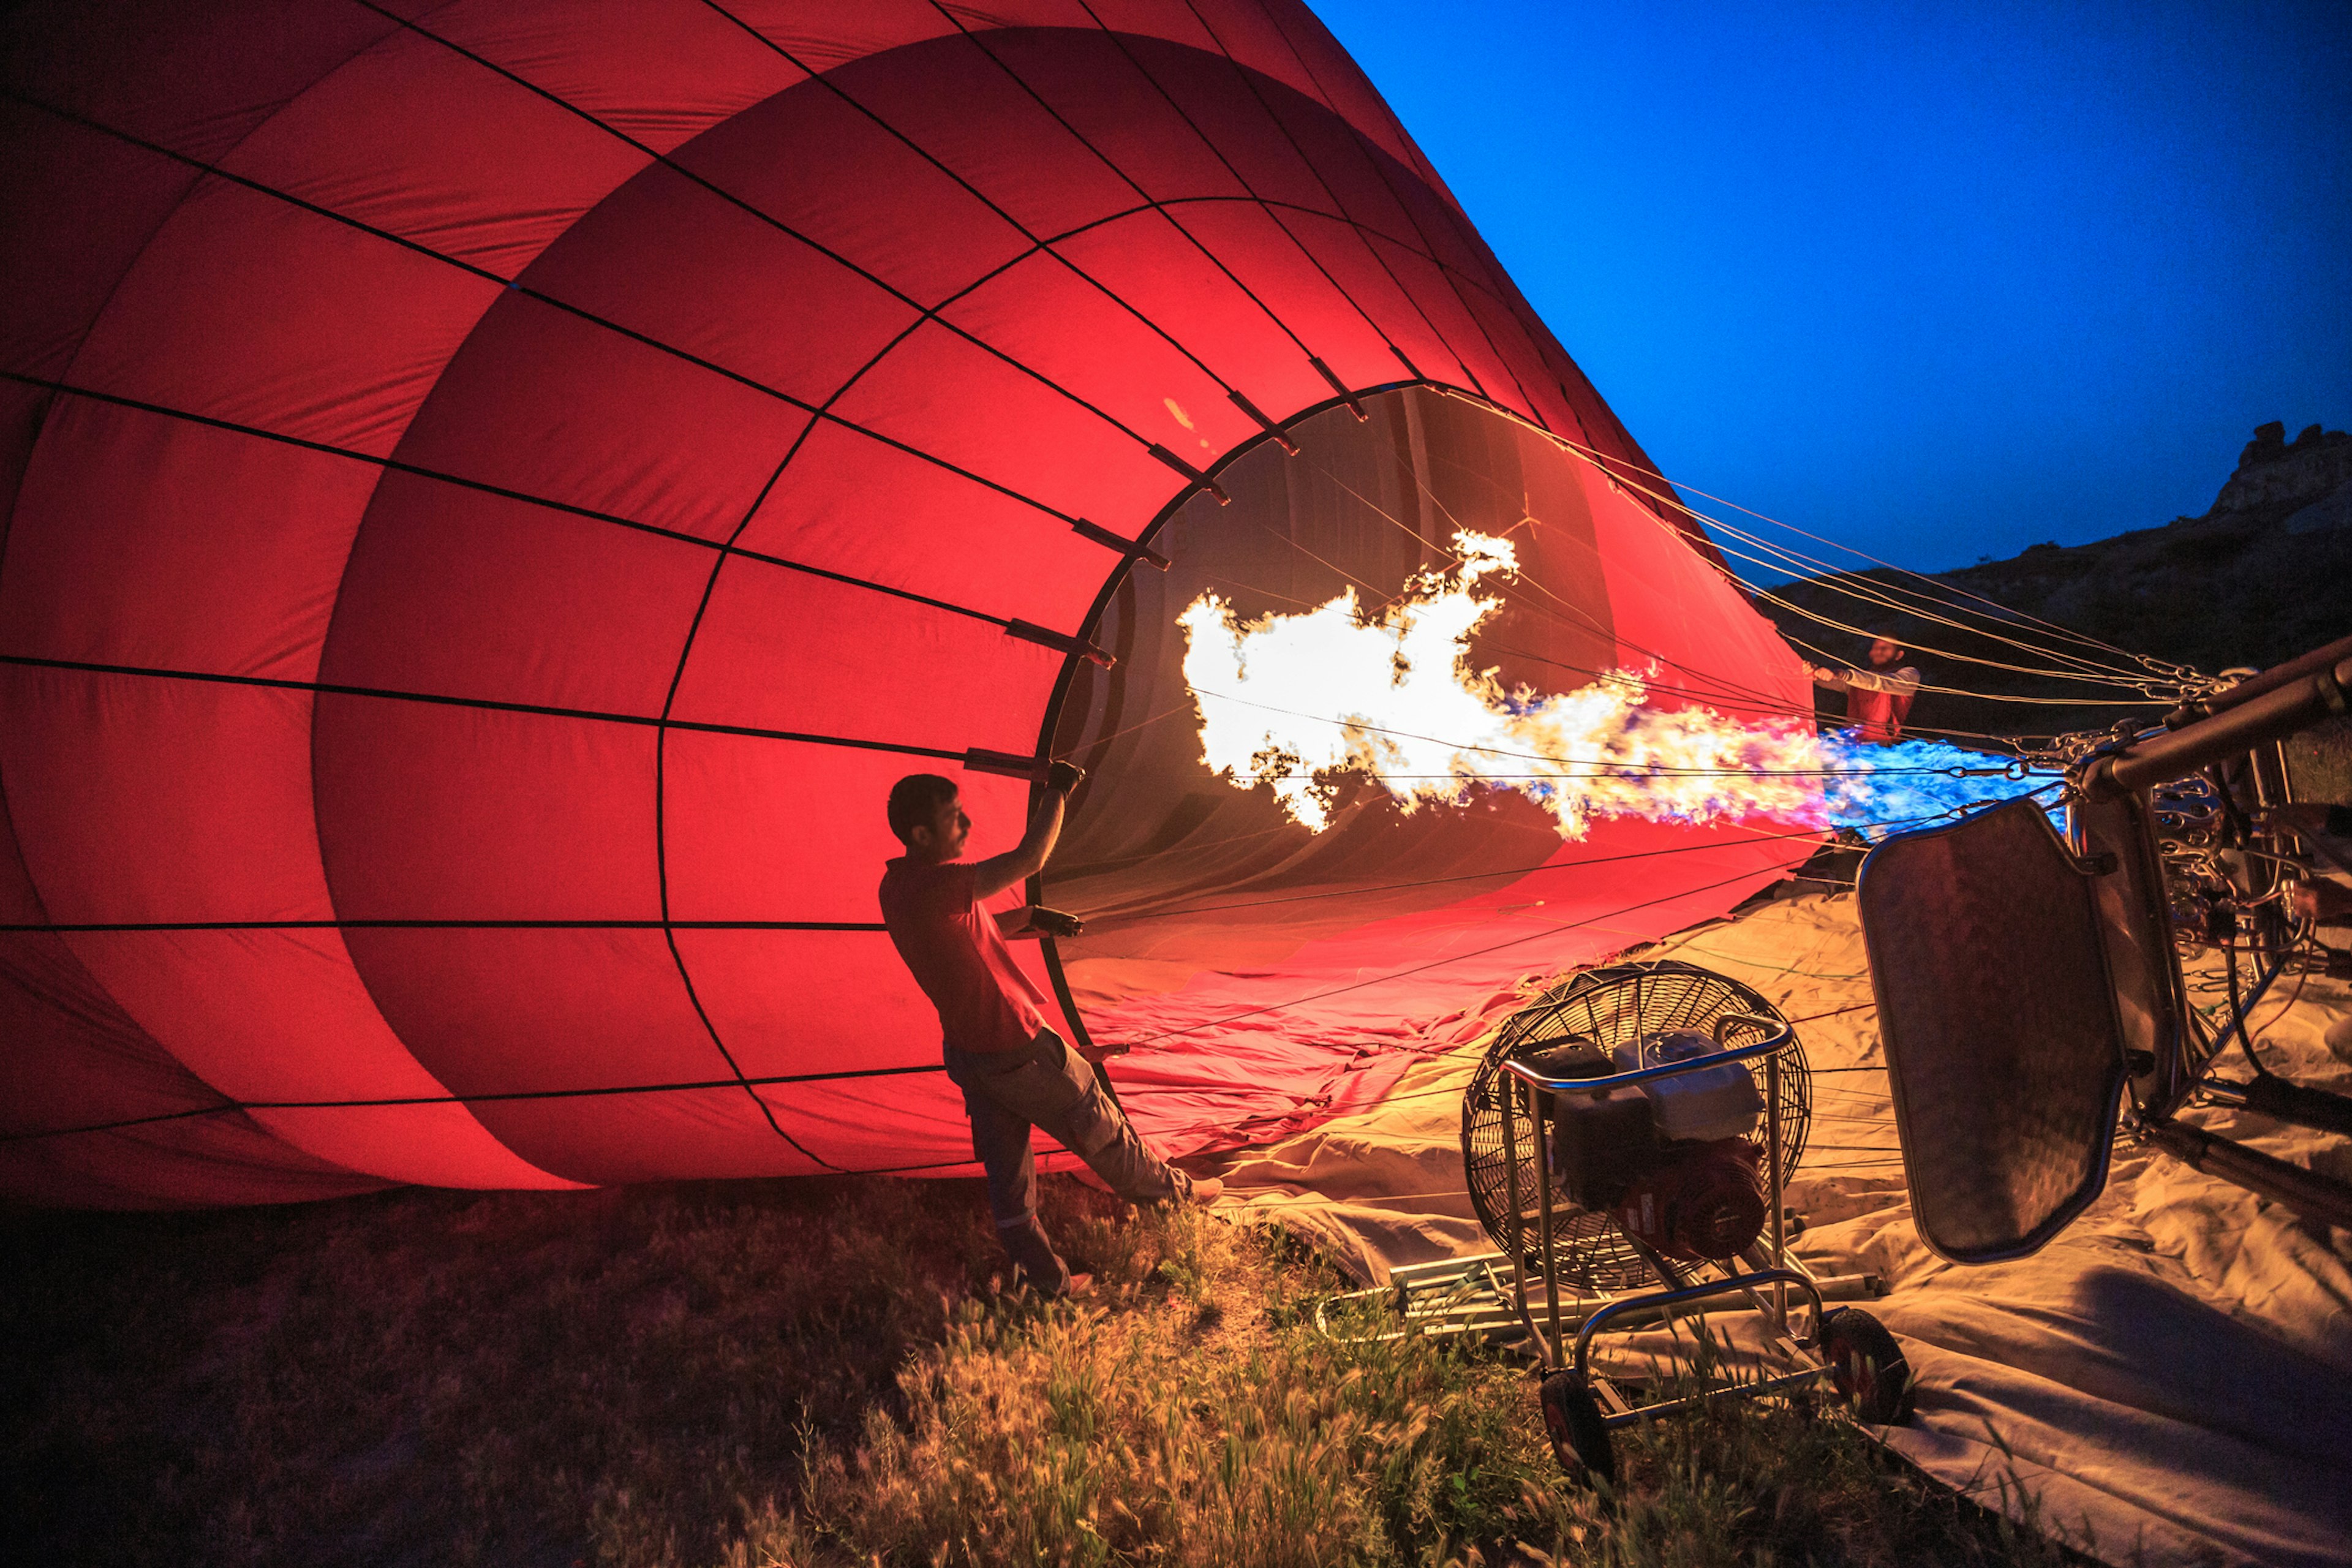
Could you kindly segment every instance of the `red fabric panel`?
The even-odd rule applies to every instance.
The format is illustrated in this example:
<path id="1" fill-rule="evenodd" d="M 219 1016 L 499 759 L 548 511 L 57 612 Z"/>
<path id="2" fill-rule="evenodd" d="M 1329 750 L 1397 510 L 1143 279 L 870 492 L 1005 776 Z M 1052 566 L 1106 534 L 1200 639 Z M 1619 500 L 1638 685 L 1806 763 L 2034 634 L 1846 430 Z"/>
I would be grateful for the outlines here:
<path id="1" fill-rule="evenodd" d="M 352 551 L 338 605 L 327 678 L 337 684 L 651 717 L 660 715 L 719 552 L 710 548 L 395 471 L 386 475 Z"/>
<path id="2" fill-rule="evenodd" d="M 1423 246 L 1411 216 L 1355 128 L 1331 117 L 1310 89 L 1303 97 L 1262 90 L 1268 110 L 1278 121 L 1284 137 L 1296 146 L 1344 211 L 1354 221 L 1402 243 Z"/>
<path id="3" fill-rule="evenodd" d="M 68 374 L 79 386 L 373 455 L 389 455 L 443 363 L 499 294 L 496 285 L 346 226 L 217 179 L 197 184 L 118 287 Z"/>
<path id="4" fill-rule="evenodd" d="M 177 1058 L 215 1089 L 240 1101 L 443 1097 L 447 1091 L 394 1037 L 359 978 L 341 934 L 332 930 L 79 932 L 66 939 L 91 974 Z M 462 1106 L 446 1105 L 252 1110 L 255 1123 L 319 1157 L 384 1179 L 466 1187 L 541 1187 L 565 1184 L 530 1167 L 490 1137 Z"/>
<path id="5" fill-rule="evenodd" d="M 323 1163 L 267 1131 L 243 1112 L 224 1112 L 124 1129 L 0 1145 L 0 1188 L 22 1202 L 48 1206 L 153 1209 L 317 1201 L 379 1190 L 386 1182 Z"/>
<path id="6" fill-rule="evenodd" d="M 316 920 L 332 917 L 311 831 L 309 807 L 310 692 L 16 666 L 0 668 L 0 769 L 27 867 L 51 919 L 61 923 Z"/>
<path id="7" fill-rule="evenodd" d="M 764 214 L 780 217 L 797 233 L 927 307 L 1031 247 L 1031 239 L 923 154 L 919 138 L 913 143 L 860 109 L 871 93 L 873 68 L 850 67 L 834 73 L 828 84 L 780 94 L 678 149 L 677 163 Z M 824 158 L 779 157 L 777 148 L 824 147 Z"/>
<path id="8" fill-rule="evenodd" d="M 337 1157 L 364 1174 L 388 1180 L 459 1188 L 548 1190 L 573 1188 L 584 1184 L 536 1168 L 499 1141 L 467 1106 L 451 1102 L 412 1105 L 257 1108 L 244 1113 L 252 1122 L 300 1151 L 332 1149 Z"/>
<path id="9" fill-rule="evenodd" d="M 1032 237 L 1047 239 L 1140 204 L 1137 191 L 1033 97 L 983 46 L 983 38 L 949 37 L 844 68 L 838 74 L 843 89 L 939 162 Z"/>
<path id="10" fill-rule="evenodd" d="M 678 948 L 706 1015 L 747 1076 L 753 1078 L 940 1066 L 939 1016 L 913 982 L 884 931 L 688 930 L 677 932 Z M 778 1085 L 761 1089 L 772 1103 L 790 1103 L 797 1086 Z"/>
<path id="11" fill-rule="evenodd" d="M 722 1081 L 734 1076 L 697 1013 L 661 932 L 650 930 L 368 930 L 349 932 L 352 952 L 386 1017 L 416 1057 L 456 1093 L 472 1096 Z M 535 1166 L 568 1180 L 596 1183 L 711 1175 L 792 1173 L 815 1168 L 777 1136 L 746 1089 L 724 1089 L 546 1099 L 474 1100 L 467 1108 L 501 1142 Z"/>
<path id="12" fill-rule="evenodd" d="M 1252 48 L 1234 50 L 1245 63 L 1291 83 L 1380 149 L 1420 172 L 1417 177 L 1436 184 L 1437 175 L 1405 133 L 1392 111 L 1357 65 L 1306 5 L 1282 0 L 1202 0 L 1200 8 L 1210 17 L 1221 19 L 1248 6 L 1262 12 L 1268 30 L 1281 39 L 1279 56 L 1254 38 Z"/>
<path id="13" fill-rule="evenodd" d="M 1019 494 L 1076 517 L 1125 517 L 1155 512 L 1171 489 L 1171 471 L 1147 455 L 1145 447 L 1048 385 L 938 325 L 925 324 L 841 397 L 835 408 L 844 418 Z M 1199 389 L 1206 383 L 1194 373 L 1175 387 L 1206 406 Z M 939 421 L 940 405 L 958 406 L 963 416 L 951 425 Z"/>
<path id="14" fill-rule="evenodd" d="M 1187 0 L 1187 7 L 1213 37 L 1216 47 L 1237 62 L 1321 106 L 1320 88 L 1298 50 L 1272 16 L 1264 0 Z"/>
<path id="15" fill-rule="evenodd" d="M 17 383 L 0 381 L 0 563 L 5 561 L 12 518 L 22 482 L 55 395 L 43 388 L 29 387 Z M 5 602 L 0 602 L 0 614 L 5 614 Z"/>
<path id="16" fill-rule="evenodd" d="M 1382 328 L 1388 340 L 1403 352 L 1425 377 L 1466 387 L 1473 379 L 1452 346 L 1372 247 L 1374 242 L 1359 228 L 1307 212 L 1286 209 L 1276 215 L 1283 227 L 1310 252 L 1333 279 Z M 1407 379 L 1406 368 L 1391 355 L 1386 356 L 1394 369 L 1384 376 L 1376 374 L 1354 384 L 1359 386 Z"/>
<path id="17" fill-rule="evenodd" d="M 0 78 L 31 96 L 204 162 L 215 162 L 334 67 L 395 30 L 396 24 L 361 5 L 320 6 L 311 0 L 257 0 L 231 6 L 200 6 L 180 0 L 111 0 L 102 7 L 79 0 L 47 0 L 13 7 L 0 26 Z"/>
<path id="18" fill-rule="evenodd" d="M 1100 33 L 1075 37 L 1066 33 L 1013 32 L 980 35 L 989 52 L 1039 97 L 1132 188 L 1133 196 L 1158 202 L 1247 195 L 1245 189 L 1171 100 L 1158 89 L 1119 40 Z M 1074 26 L 1092 27 L 1084 12 L 1073 5 Z"/>
<path id="19" fill-rule="evenodd" d="M 1189 6 L 1172 7 L 1150 0 L 1086 0 L 1089 18 L 1086 24 L 1129 36 L 1130 47 L 1139 42 L 1160 46 L 1174 44 L 1188 51 L 1205 51 L 1213 56 L 1220 52 L 1218 44 L 1195 13 Z"/>
<path id="20" fill-rule="evenodd" d="M 954 761 L 870 750 L 677 731 L 669 735 L 665 755 L 664 829 L 672 918 L 683 921 L 787 921 L 879 923 L 876 894 L 886 860 L 905 851 L 887 829 L 883 805 L 892 783 L 911 773 L 937 773 L 956 781 L 974 823 L 972 853 L 983 857 L 1013 847 L 1026 821 L 1026 782 L 962 772 Z"/>
<path id="21" fill-rule="evenodd" d="M 1130 51 L 1152 81 L 1173 100 L 1196 132 L 1207 139 L 1255 199 L 1339 216 L 1338 202 L 1267 106 L 1266 95 L 1282 90 L 1277 83 L 1247 75 L 1231 61 L 1152 40 L 1128 39 Z"/>
<path id="22" fill-rule="evenodd" d="M 835 421 L 819 421 L 786 466 L 738 542 L 742 550 L 769 553 L 902 590 L 1040 625 L 1069 628 L 1098 587 L 1115 560 L 1101 547 L 1083 541 L 1058 517 Z M 909 550 L 907 540 L 919 529 L 923 547 Z"/>
<path id="23" fill-rule="evenodd" d="M 1151 213 L 1115 221 L 1063 242 L 1056 250 L 1148 320 L 1189 323 L 1178 339 L 1263 410 L 1300 408 L 1328 397 L 1328 387 L 1307 363 L 1307 354 L 1285 329 L 1288 310 L 1280 297 L 1253 299 L 1165 213 Z M 1192 445 L 1181 437 L 1208 436 L 1220 454 L 1249 437 L 1259 427 L 1244 415 L 1225 439 L 1215 439 L 1233 406 L 1228 401 L 1215 421 L 1187 405 L 1195 428 L 1180 432 L 1180 442 L 1166 442 L 1181 452 Z M 1185 207 L 1177 210 L 1187 216 L 1199 208 Z"/>
<path id="24" fill-rule="evenodd" d="M 13 280 L 0 294 L 0 367 L 48 379 L 62 374 L 89 324 L 137 256 L 198 177 L 197 171 L 19 103 L 0 100 L 0 140 L 12 153 L 0 162 L 0 210 L 10 216 L 0 227 L 0 277 Z"/>
<path id="25" fill-rule="evenodd" d="M 1050 395 L 1068 406 L 1054 414 L 1070 440 L 1128 450 L 1149 465 L 1158 490 L 1171 470 L 1142 456 L 1142 445 L 1157 441 L 1202 468 L 1257 428 L 1227 398 L 1214 373 L 1235 363 L 1209 330 L 1176 334 L 1171 345 L 1108 279 L 1091 282 L 1060 259 L 1040 254 L 1016 264 L 944 309 L 943 319 L 1037 374 L 1018 389 L 1031 401 Z M 1188 282 L 1246 308 L 1247 302 L 1194 253 L 1193 267 L 1171 266 L 1168 286 L 1181 290 Z M 927 330 L 893 355 L 929 349 L 982 374 L 992 374 L 969 349 L 939 342 L 935 330 Z M 1104 259 L 1079 237 L 1056 247 L 1087 275 L 1087 258 Z M 1117 421 L 1129 435 L 1063 396 L 1064 390 Z M 1166 221 L 1147 213 L 1135 219 L 1169 237 Z M 1207 363 L 1206 371 L 1186 357 L 1186 351 Z M 887 362 L 876 374 L 887 376 L 893 366 Z M 1116 239 L 1108 258 L 1118 260 Z"/>
<path id="26" fill-rule="evenodd" d="M 824 1083 L 763 1086 L 757 1091 L 784 1132 L 836 1168 L 856 1171 L 894 1171 L 928 1175 L 976 1175 L 970 1123 L 961 1092 L 942 1070 L 879 1079 L 835 1080 Z M 871 1130 L 887 1121 L 893 1132 L 887 1143 L 876 1139 Z M 1057 1152 L 1048 1140 L 1040 1139 L 1041 1153 Z"/>
<path id="27" fill-rule="evenodd" d="M 593 1089 L 728 1079 L 734 1076 L 698 1016 L 661 931 L 650 929 L 460 928 L 352 929 L 345 939 L 385 1017 L 415 1056 L 449 1091 L 462 1097 L 564 1089 Z"/>
<path id="28" fill-rule="evenodd" d="M 269 1138 L 245 1117 L 221 1110 L 226 1100 L 182 1066 L 100 987 L 60 937 L 49 931 L 0 931 L 0 1138 L 157 1117 L 184 1118 L 112 1133 L 82 1133 L 0 1142 L 0 1190 L 30 1203 L 141 1206 L 271 1201 L 338 1195 L 381 1184 Z M 5 798 L 0 796 L 0 914 L 12 925 L 47 919 L 20 858 Z"/>
<path id="29" fill-rule="evenodd" d="M 450 363 L 400 449 L 402 460 L 455 477 L 714 541 L 723 541 L 740 525 L 808 417 L 789 403 L 510 289 L 503 293 Z"/>
<path id="30" fill-rule="evenodd" d="M 351 541 L 382 469 L 374 466 L 137 410 L 67 396 L 52 410 L 15 510 L 6 561 L 9 592 L 0 602 L 0 651 L 52 658 L 297 680 L 313 678 Z"/>
<path id="31" fill-rule="evenodd" d="M 9 1136 L 166 1115 L 226 1105 L 226 1098 L 190 1073 L 120 1008 L 90 976 L 62 938 L 49 931 L 0 931 L 0 1026 L 13 1047 L 0 1053 L 0 1135 Z"/>
<path id="32" fill-rule="evenodd" d="M 666 0 L 458 0 L 424 11 L 419 26 L 661 154 L 805 77 L 771 50 L 760 47 L 713 7 Z"/>
<path id="33" fill-rule="evenodd" d="M 1470 380 L 1471 387 L 1498 404 L 1528 414 L 1515 382 L 1496 356 L 1483 331 L 1447 277 L 1422 253 L 1376 233 L 1367 237 L 1383 265 L 1411 296 L 1420 313 L 1430 321 Z M 1437 374 L 1423 365 L 1425 374 Z"/>
<path id="34" fill-rule="evenodd" d="M 680 721 L 924 746 L 959 752 L 971 747 L 1024 753 L 1034 747 L 1046 691 L 1063 657 L 990 623 L 755 561 L 731 558 L 720 571 L 686 664 L 672 716 Z M 866 693 L 878 689 L 894 693 L 889 705 L 876 704 Z"/>
<path id="35" fill-rule="evenodd" d="M 1317 267 L 1315 258 L 1264 208 L 1253 203 L 1202 203 L 1171 210 L 1169 216 L 1222 263 L 1251 293 L 1270 303 L 1278 301 L 1283 322 L 1349 386 L 1373 385 L 1399 378 L 1402 371 L 1372 321 L 1335 281 Z M 1255 384 L 1245 389 L 1263 410 L 1310 405 L 1332 395 L 1328 385 L 1306 366 L 1307 379 L 1281 394 L 1261 397 Z"/>
<path id="36" fill-rule="evenodd" d="M 1366 158 L 1404 214 L 1418 244 L 1433 260 L 1454 271 L 1482 279 L 1501 270 L 1447 196 L 1443 196 L 1411 167 L 1418 159 L 1400 161 L 1389 151 L 1359 141 Z"/>
<path id="37" fill-rule="evenodd" d="M 874 281 L 673 170 L 657 164 L 609 196 L 533 268 L 529 284 L 553 298 L 779 391 L 821 403 L 915 321 L 919 312 Z M 714 299 L 730 301 L 728 310 L 712 311 Z"/>
<path id="38" fill-rule="evenodd" d="M 656 731 L 649 726 L 321 693 L 313 720 L 318 832 L 336 912 L 344 920 L 590 921 L 653 920 L 660 916 L 652 803 Z M 380 978 L 362 963 L 362 970 L 382 1000 Z M 394 1027 L 415 1050 L 417 1039 L 392 1016 Z"/>
<path id="39" fill-rule="evenodd" d="M 876 54 L 953 32 L 955 25 L 929 0 L 861 0 L 856 5 L 818 10 L 803 0 L 727 0 L 726 13 L 812 71 L 822 71 Z"/>
<path id="40" fill-rule="evenodd" d="M 673 1092 L 479 1102 L 471 1109 L 504 1143 L 566 1179 L 588 1184 L 822 1173 L 828 1168 L 782 1138 L 751 1093 L 739 1087 Z"/>
<path id="41" fill-rule="evenodd" d="M 551 101 L 414 32 L 398 30 L 319 81 L 228 153 L 220 165 L 228 171 L 506 277 L 513 277 L 599 200 L 648 163 L 647 155 L 599 131 Z"/>
<path id="42" fill-rule="evenodd" d="M 1475 280 L 1450 274 L 1453 292 L 1478 330 L 1480 338 L 1509 392 L 1509 397 L 1496 400 L 1550 427 L 1562 411 L 1556 394 L 1548 401 L 1543 395 L 1549 389 L 1540 366 L 1527 351 L 1524 335 L 1503 304 L 1479 288 Z"/>

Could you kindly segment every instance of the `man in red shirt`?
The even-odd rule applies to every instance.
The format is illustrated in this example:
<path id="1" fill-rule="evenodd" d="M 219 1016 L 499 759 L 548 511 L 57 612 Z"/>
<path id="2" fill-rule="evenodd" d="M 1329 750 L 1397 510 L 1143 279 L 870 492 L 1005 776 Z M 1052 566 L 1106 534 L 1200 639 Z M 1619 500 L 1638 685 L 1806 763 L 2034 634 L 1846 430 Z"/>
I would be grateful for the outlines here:
<path id="1" fill-rule="evenodd" d="M 1846 715 L 1850 726 L 1859 731 L 1861 740 L 1888 745 L 1901 740 L 1903 728 L 1921 681 L 1920 671 L 1903 663 L 1905 648 L 1891 637 L 1880 634 L 1874 638 L 1867 652 L 1867 668 L 1842 670 L 1807 665 L 1815 684 L 1847 690 Z"/>
<path id="2" fill-rule="evenodd" d="M 887 862 L 878 896 L 887 928 L 903 961 L 940 1014 L 946 1070 L 963 1094 L 999 1236 L 1021 1279 L 1047 1295 L 1085 1294 L 1091 1277 L 1070 1274 L 1037 1221 L 1033 1126 L 1079 1155 L 1120 1196 L 1131 1202 L 1212 1201 L 1223 1184 L 1171 1168 L 1144 1145 L 1087 1059 L 1069 1048 L 1045 1019 L 1045 998 L 1012 958 L 1006 936 L 1075 935 L 1081 927 L 1071 917 L 1032 906 L 992 916 L 983 902 L 1041 870 L 1057 841 L 1067 795 L 1084 775 L 1071 763 L 1055 763 L 1045 796 L 1016 848 L 975 863 L 961 860 L 971 826 L 953 781 L 936 774 L 911 774 L 894 785 L 887 803 L 888 824 L 908 853 Z"/>

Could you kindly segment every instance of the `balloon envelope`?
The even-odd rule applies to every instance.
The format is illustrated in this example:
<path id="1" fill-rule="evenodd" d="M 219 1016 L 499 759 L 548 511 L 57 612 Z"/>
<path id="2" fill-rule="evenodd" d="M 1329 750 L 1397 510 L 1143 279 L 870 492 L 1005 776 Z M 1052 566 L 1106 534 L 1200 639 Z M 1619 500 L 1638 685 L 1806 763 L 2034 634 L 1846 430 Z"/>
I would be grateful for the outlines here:
<path id="1" fill-rule="evenodd" d="M 1664 690 L 1801 708 L 1802 671 L 1666 510 L 1593 467 L 1646 469 L 1640 451 L 1524 301 L 1361 72 L 1292 0 L 933 5 L 549 0 L 232 5 L 110 3 L 16 6 L 0 26 L 5 242 L 0 689 L 0 1189 L 33 1202 L 98 1205 L 241 1203 L 329 1195 L 395 1182 L 522 1187 L 707 1175 L 969 1168 L 960 1102 L 938 1068 L 938 1025 L 877 926 L 885 792 L 909 771 L 957 778 L 988 853 L 1017 836 L 1031 788 L 981 754 L 1077 753 L 1097 771 L 1045 895 L 1098 920 L 1077 942 L 1023 948 L 1070 1029 L 1139 1047 L 1115 1071 L 1139 1125 L 1177 1152 L 1260 1135 L 1375 1091 L 1469 993 L 1717 911 L 1806 847 L 1728 830 L 1620 825 L 1570 847 L 1509 804 L 1411 821 L 1369 810 L 1316 839 L 1202 771 L 1169 707 L 1172 616 L 1194 587 L 1310 600 L 1356 578 L 1392 593 L 1464 512 L 1525 532 L 1551 609 L 1512 621 L 1514 668 L 1557 689 L 1621 663 L 1657 668 Z M 1524 882 L 1537 865 L 1559 912 L 1529 927 Z M 1263 907 L 1201 914 L 1222 886 Z"/>

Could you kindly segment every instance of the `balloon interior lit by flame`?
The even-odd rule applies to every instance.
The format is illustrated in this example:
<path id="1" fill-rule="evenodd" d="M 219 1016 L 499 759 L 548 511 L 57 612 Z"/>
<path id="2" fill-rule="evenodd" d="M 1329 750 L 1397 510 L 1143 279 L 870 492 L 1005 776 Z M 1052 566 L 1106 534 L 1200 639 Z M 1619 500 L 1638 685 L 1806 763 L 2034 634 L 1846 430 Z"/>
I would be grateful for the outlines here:
<path id="1" fill-rule="evenodd" d="M 1699 825 L 1758 818 L 1808 826 L 1864 828 L 1937 816 L 1961 805 L 2014 795 L 2032 786 L 2002 773 L 1999 760 L 1930 741 L 1874 745 L 1796 718 L 1730 716 L 1704 706 L 1652 704 L 1644 677 L 1621 669 L 1575 690 L 1552 695 L 1505 685 L 1471 661 L 1470 637 L 1502 602 L 1479 589 L 1485 579 L 1516 574 L 1517 556 L 1510 541 L 1462 531 L 1451 565 L 1415 574 L 1396 600 L 1368 615 L 1352 587 L 1312 610 L 1243 620 L 1216 592 L 1204 592 L 1178 617 L 1188 637 L 1182 672 L 1198 702 L 1203 763 L 1236 787 L 1266 786 L 1291 818 L 1317 833 L 1327 826 L 1350 776 L 1377 782 L 1403 811 L 1466 804 L 1482 789 L 1514 789 L 1549 811 L 1564 838 L 1583 838 L 1595 817 L 1622 816 Z"/>

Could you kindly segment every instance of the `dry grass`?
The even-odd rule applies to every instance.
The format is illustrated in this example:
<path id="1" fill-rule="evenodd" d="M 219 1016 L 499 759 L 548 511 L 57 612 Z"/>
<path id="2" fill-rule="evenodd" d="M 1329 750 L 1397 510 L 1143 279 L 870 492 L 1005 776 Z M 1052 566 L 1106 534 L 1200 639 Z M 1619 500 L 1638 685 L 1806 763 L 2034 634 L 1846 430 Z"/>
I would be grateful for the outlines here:
<path id="1" fill-rule="evenodd" d="M 1047 1223 L 1103 1292 L 1083 1308 L 994 1296 L 992 1247 L 976 1184 L 847 1181 L 696 1184 L 562 1195 L 404 1193 L 303 1208 L 180 1215 L 22 1217 L 5 1227 L 0 1505 L 18 1559 L 48 1563 L 648 1564 L 1053 1563 L 1313 1564 L 1559 1560 L 1615 1565 L 2057 1562 L 2059 1553 L 1915 1479 L 1844 1424 L 1746 1403 L 1654 1425 L 1626 1442 L 1623 1494 L 1605 1500 L 1559 1485 L 1520 1365 L 1420 1340 L 1351 1349 L 1318 1335 L 1302 1308 L 1336 1282 L 1279 1239 L 1183 1213 L 1124 1215 L 1099 1193 L 1049 1180 Z"/>

